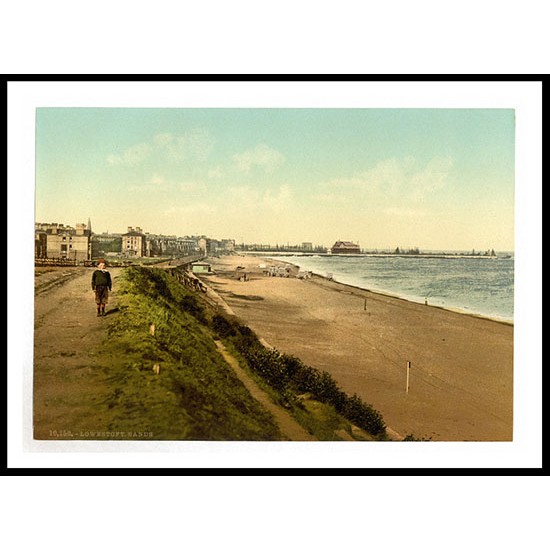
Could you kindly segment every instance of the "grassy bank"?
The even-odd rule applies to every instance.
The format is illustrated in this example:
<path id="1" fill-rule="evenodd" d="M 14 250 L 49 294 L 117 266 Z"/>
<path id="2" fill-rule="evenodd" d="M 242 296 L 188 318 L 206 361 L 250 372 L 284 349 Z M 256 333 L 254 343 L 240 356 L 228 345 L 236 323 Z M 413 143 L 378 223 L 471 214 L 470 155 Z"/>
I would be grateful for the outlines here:
<path id="1" fill-rule="evenodd" d="M 368 440 L 385 438 L 385 426 L 380 414 L 356 396 L 347 396 L 336 384 L 329 374 L 304 365 L 299 359 L 264 348 L 253 332 L 235 318 L 223 316 L 209 304 L 204 295 L 190 290 L 165 271 L 153 268 L 133 267 L 125 270 L 119 281 L 118 292 L 119 313 L 112 322 L 108 352 L 118 358 L 111 375 L 112 392 L 109 405 L 115 413 L 112 429 L 124 431 L 150 431 L 155 439 L 208 440 L 284 440 L 271 414 L 252 398 L 216 349 L 214 338 L 221 339 L 248 374 L 271 396 L 272 400 L 282 406 L 310 433 L 320 440 Z"/>
<path id="2" fill-rule="evenodd" d="M 202 308 L 195 296 L 163 271 L 143 268 L 128 268 L 119 280 L 118 297 L 119 312 L 112 324 L 107 352 L 117 358 L 110 380 L 113 389 L 109 404 L 115 415 L 111 428 L 121 431 L 148 432 L 153 434 L 152 439 L 167 440 L 278 440 L 283 438 L 271 415 L 252 398 L 217 351 Z"/>

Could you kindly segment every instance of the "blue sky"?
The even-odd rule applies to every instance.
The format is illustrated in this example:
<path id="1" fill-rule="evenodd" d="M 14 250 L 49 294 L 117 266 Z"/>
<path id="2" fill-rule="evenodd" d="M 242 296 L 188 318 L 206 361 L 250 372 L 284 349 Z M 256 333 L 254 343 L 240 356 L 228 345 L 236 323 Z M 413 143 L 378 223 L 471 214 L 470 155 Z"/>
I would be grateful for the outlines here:
<path id="1" fill-rule="evenodd" d="M 73 224 L 91 219 L 94 231 L 124 232 L 128 226 L 139 226 L 148 232 L 180 235 L 205 234 L 213 237 L 275 244 L 310 242 L 330 246 L 336 239 L 351 240 L 366 248 L 418 247 L 422 249 L 468 250 L 514 250 L 514 110 L 505 109 L 169 109 L 46 108 L 36 110 L 36 221 Z"/>

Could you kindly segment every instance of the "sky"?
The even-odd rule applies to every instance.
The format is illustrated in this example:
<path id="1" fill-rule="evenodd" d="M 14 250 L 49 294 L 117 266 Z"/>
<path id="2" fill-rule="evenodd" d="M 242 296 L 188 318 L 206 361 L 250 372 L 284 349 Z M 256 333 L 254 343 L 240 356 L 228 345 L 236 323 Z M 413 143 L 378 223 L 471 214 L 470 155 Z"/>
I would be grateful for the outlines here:
<path id="1" fill-rule="evenodd" d="M 419 248 L 423 250 L 514 250 L 514 171 L 515 111 L 510 109 L 210 108 L 37 108 L 36 113 L 36 166 L 35 217 L 37 222 L 56 222 L 73 226 L 91 220 L 93 232 L 124 233 L 129 226 L 142 228 L 145 232 L 170 235 L 205 235 L 218 239 L 230 238 L 240 243 L 332 245 L 337 239 L 356 242 L 364 249 Z"/>

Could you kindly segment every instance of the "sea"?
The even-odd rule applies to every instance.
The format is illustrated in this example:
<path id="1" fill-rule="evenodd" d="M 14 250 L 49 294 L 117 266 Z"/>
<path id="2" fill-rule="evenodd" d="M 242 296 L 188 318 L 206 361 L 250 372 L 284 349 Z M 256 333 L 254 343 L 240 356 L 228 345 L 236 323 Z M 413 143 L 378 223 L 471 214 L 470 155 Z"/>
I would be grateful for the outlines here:
<path id="1" fill-rule="evenodd" d="M 457 254 L 436 256 L 422 255 L 396 255 L 392 254 L 344 256 L 340 255 L 277 255 L 273 258 L 289 262 L 318 275 L 332 277 L 335 281 L 419 303 L 437 306 L 463 313 L 481 316 L 513 324 L 514 304 L 514 254 L 491 256 L 469 256 Z"/>

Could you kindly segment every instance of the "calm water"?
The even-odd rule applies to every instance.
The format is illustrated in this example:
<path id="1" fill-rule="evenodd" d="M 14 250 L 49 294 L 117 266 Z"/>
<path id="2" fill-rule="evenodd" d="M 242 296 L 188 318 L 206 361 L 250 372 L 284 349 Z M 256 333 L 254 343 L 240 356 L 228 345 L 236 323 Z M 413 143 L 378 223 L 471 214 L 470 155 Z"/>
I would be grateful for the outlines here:
<path id="1" fill-rule="evenodd" d="M 443 258 L 387 256 L 366 256 L 356 257 L 328 256 L 278 256 L 277 257 L 323 276 L 331 272 L 336 281 L 422 303 L 427 298 L 429 304 L 506 321 L 513 321 L 514 289 L 514 258 L 473 258 L 447 257 Z"/>

